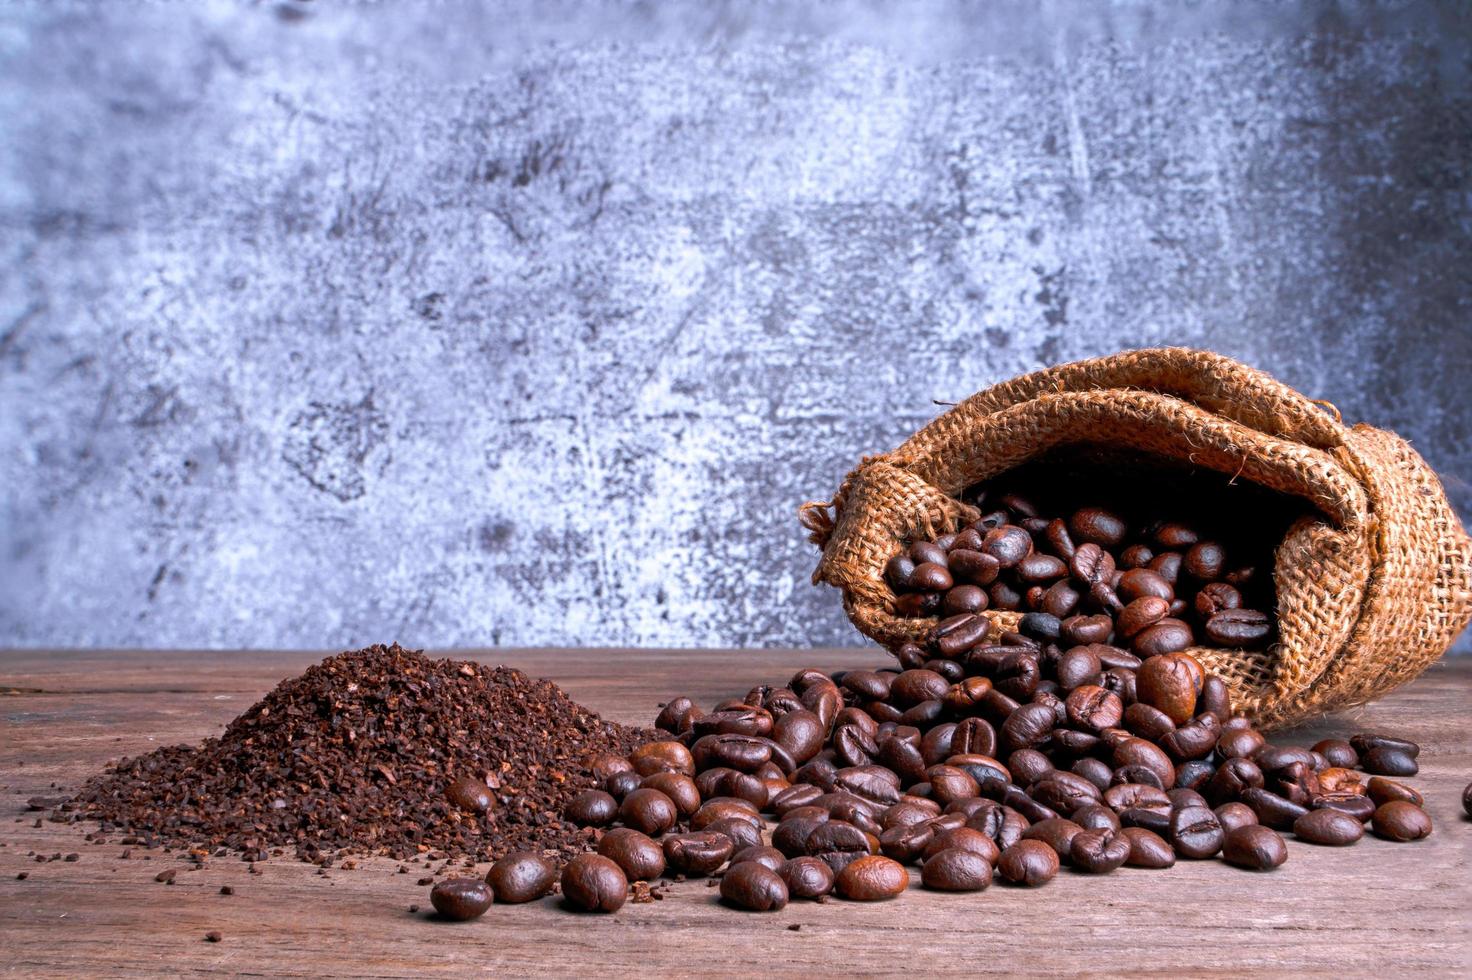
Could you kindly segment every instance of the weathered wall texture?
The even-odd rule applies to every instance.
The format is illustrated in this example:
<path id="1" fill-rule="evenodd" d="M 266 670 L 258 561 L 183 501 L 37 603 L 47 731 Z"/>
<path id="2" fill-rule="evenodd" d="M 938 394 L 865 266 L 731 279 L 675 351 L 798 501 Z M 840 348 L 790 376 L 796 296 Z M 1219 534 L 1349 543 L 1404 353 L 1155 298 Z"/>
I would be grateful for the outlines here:
<path id="1" fill-rule="evenodd" d="M 1466 16 L 1432 11 L 1405 37 L 1395 15 L 1376 20 L 1188 7 L 1179 20 L 1133 2 L 1063 17 L 1057 4 L 792 5 L 108 4 L 6 6 L 0 30 L 0 644 L 334 647 L 392 638 L 423 645 L 804 645 L 855 641 L 832 593 L 806 584 L 815 558 L 794 520 L 797 503 L 829 494 L 859 455 L 892 447 L 949 400 L 1041 365 L 1143 344 L 1188 343 L 1243 357 L 1358 418 L 1406 433 L 1441 472 L 1464 515 L 1471 513 L 1472 115 Z"/>

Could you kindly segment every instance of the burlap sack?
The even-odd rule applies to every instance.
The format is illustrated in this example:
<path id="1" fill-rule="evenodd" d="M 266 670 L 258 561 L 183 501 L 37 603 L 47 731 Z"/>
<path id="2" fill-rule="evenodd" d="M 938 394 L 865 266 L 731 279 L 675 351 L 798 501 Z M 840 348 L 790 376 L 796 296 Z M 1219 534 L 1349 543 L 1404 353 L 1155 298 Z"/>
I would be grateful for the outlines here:
<path id="1" fill-rule="evenodd" d="M 1258 652 L 1195 648 L 1189 651 L 1230 683 L 1237 706 L 1269 729 L 1371 699 L 1414 677 L 1443 652 L 1472 616 L 1472 545 L 1431 469 L 1403 439 L 1366 425 L 1344 426 L 1332 408 L 1324 409 L 1264 373 L 1217 354 L 1168 347 L 1129 352 L 1040 371 L 985 390 L 944 413 L 891 453 L 862 459 L 830 502 L 808 503 L 799 514 L 823 554 L 813 579 L 841 588 L 846 612 L 859 631 L 891 648 L 922 637 L 937 620 L 899 617 L 882 573 L 886 562 L 912 539 L 934 537 L 979 516 L 957 498 L 963 490 L 1058 447 L 1091 444 L 1131 449 L 1217 471 L 1310 501 L 1318 515 L 1294 522 L 1275 554 L 1278 642 Z M 997 632 L 1014 627 L 1020 614 L 989 612 Z"/>

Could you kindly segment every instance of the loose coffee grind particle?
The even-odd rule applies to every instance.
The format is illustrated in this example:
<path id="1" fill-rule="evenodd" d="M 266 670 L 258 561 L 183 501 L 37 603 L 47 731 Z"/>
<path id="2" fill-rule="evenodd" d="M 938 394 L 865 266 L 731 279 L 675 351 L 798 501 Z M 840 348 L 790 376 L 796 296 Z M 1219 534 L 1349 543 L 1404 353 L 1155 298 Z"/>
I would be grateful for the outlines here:
<path id="1" fill-rule="evenodd" d="M 224 733 L 197 746 L 172 746 L 116 763 L 57 811 L 58 819 L 100 821 L 102 831 L 137 834 L 140 843 L 230 848 L 254 863 L 293 848 L 296 857 L 313 862 L 341 853 L 382 854 L 404 861 L 425 850 L 487 862 L 513 850 L 534 850 L 561 860 L 586 849 L 592 837 L 561 817 L 568 799 L 596 785 L 587 765 L 602 753 L 628 754 L 653 733 L 605 722 L 550 683 L 509 668 L 430 658 L 394 644 L 338 654 L 283 682 L 226 728 Z M 486 787 L 485 811 L 451 802 L 449 787 L 467 777 Z"/>

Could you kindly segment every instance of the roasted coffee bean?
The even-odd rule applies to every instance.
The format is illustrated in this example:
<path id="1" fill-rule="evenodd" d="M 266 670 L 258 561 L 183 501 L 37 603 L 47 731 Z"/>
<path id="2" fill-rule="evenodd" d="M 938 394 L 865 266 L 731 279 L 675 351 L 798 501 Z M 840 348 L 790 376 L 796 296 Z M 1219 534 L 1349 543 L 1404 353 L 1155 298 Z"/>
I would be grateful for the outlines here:
<path id="1" fill-rule="evenodd" d="M 621 827 L 606 832 L 598 843 L 598 854 L 615 862 L 630 880 L 652 880 L 662 874 L 665 868 L 664 849 L 649 836 L 631 828 Z"/>
<path id="2" fill-rule="evenodd" d="M 1170 801 L 1173 810 L 1178 810 L 1190 806 L 1197 806 L 1210 808 L 1208 803 L 1201 794 L 1189 788 L 1177 787 L 1166 792 L 1167 797 Z"/>
<path id="3" fill-rule="evenodd" d="M 1212 713 L 1225 724 L 1230 718 L 1232 710 L 1229 690 L 1224 680 L 1218 676 L 1213 674 L 1207 676 L 1203 683 L 1197 707 L 1198 713 Z"/>
<path id="4" fill-rule="evenodd" d="M 1344 846 L 1357 842 L 1364 834 L 1363 823 L 1348 814 L 1331 808 L 1323 808 L 1309 811 L 1296 819 L 1292 827 L 1295 837 L 1310 843 L 1332 846 Z"/>
<path id="5" fill-rule="evenodd" d="M 1136 808 L 1153 810 L 1168 814 L 1171 809 L 1171 802 L 1166 792 L 1159 787 L 1140 783 L 1118 783 L 1104 792 L 1104 803 L 1117 813 Z"/>
<path id="6" fill-rule="evenodd" d="M 1079 546 L 1069 563 L 1071 575 L 1084 585 L 1091 586 L 1101 583 L 1107 584 L 1111 579 L 1116 569 L 1114 557 L 1094 543 L 1090 542 Z"/>
<path id="7" fill-rule="evenodd" d="M 957 767 L 946 765 L 937 765 L 929 768 L 926 772 L 927 779 L 931 787 L 930 798 L 943 805 L 955 800 L 978 796 L 979 786 L 976 780 L 965 771 Z"/>
<path id="8" fill-rule="evenodd" d="M 602 782 L 617 773 L 633 771 L 634 767 L 628 758 L 608 753 L 604 753 L 595 757 L 590 764 L 590 771 L 595 780 Z"/>
<path id="9" fill-rule="evenodd" d="M 1168 606 L 1175 596 L 1173 585 L 1158 573 L 1147 568 L 1136 568 L 1125 571 L 1120 575 L 1117 586 L 1117 590 L 1124 601 L 1129 604 L 1146 597 L 1161 600 Z"/>
<path id="10" fill-rule="evenodd" d="M 1100 658 L 1092 645 L 1074 646 L 1060 657 L 1055 667 L 1055 675 L 1060 688 L 1071 691 L 1081 686 L 1096 683 L 1103 669 Z"/>
<path id="11" fill-rule="evenodd" d="M 1070 819 L 1085 829 L 1113 829 L 1118 830 L 1122 826 L 1119 818 L 1112 809 L 1102 804 L 1096 803 L 1083 806 L 1072 812 Z"/>
<path id="12" fill-rule="evenodd" d="M 1428 814 L 1415 804 L 1402 800 L 1392 800 L 1378 806 L 1372 815 L 1371 826 L 1375 834 L 1383 839 L 1400 842 L 1417 841 L 1429 836 L 1432 831 L 1432 823 Z"/>
<path id="13" fill-rule="evenodd" d="M 1140 701 L 1158 709 L 1170 717 L 1177 726 L 1183 724 L 1195 714 L 1197 700 L 1206 674 L 1199 662 L 1187 654 L 1169 653 L 1146 660 L 1137 673 L 1137 693 Z"/>
<path id="14" fill-rule="evenodd" d="M 915 541 L 909 549 L 909 556 L 917 566 L 926 563 L 932 563 L 945 566 L 948 560 L 946 547 L 938 543 L 927 541 Z"/>
<path id="15" fill-rule="evenodd" d="M 761 864 L 775 871 L 780 871 L 781 867 L 787 862 L 787 857 L 780 851 L 773 847 L 762 845 L 744 847 L 735 851 L 730 858 L 733 865 L 749 862 Z"/>
<path id="16" fill-rule="evenodd" d="M 978 549 L 956 549 L 948 554 L 948 565 L 954 580 L 984 588 L 994 583 L 1001 568 L 1000 564 L 996 558 L 979 550 L 981 545 L 978 541 Z"/>
<path id="17" fill-rule="evenodd" d="M 507 854 L 495 862 L 488 871 L 485 880 L 492 890 L 496 901 L 507 904 L 520 904 L 538 899 L 550 893 L 557 880 L 557 872 L 554 866 L 542 856 L 532 852 L 521 851 Z"/>
<path id="18" fill-rule="evenodd" d="M 954 586 L 945 593 L 941 603 L 940 611 L 943 615 L 950 616 L 960 614 L 980 613 L 989 606 L 989 598 L 986 592 L 976 585 L 964 584 Z"/>
<path id="19" fill-rule="evenodd" d="M 1100 791 L 1093 783 L 1068 771 L 1055 771 L 1028 789 L 1028 793 L 1035 801 L 1060 813 L 1070 813 L 1083 806 L 1100 801 L 1103 797 Z"/>
<path id="20" fill-rule="evenodd" d="M 1472 818 L 1472 783 L 1470 783 L 1464 790 L 1462 796 L 1462 803 L 1465 813 Z"/>
<path id="21" fill-rule="evenodd" d="M 1143 702 L 1136 702 L 1126 708 L 1123 715 L 1123 721 L 1125 728 L 1135 735 L 1150 741 L 1157 741 L 1176 729 L 1175 724 L 1168 715 L 1156 708 Z"/>
<path id="22" fill-rule="evenodd" d="M 1137 633 L 1131 642 L 1131 649 L 1141 657 L 1150 658 L 1179 652 L 1192 645 L 1194 638 L 1189 626 L 1177 618 L 1165 618 Z"/>
<path id="23" fill-rule="evenodd" d="M 1108 830 L 1085 830 L 1073 837 L 1069 850 L 1069 858 L 1072 865 L 1080 870 L 1090 873 L 1099 874 L 1111 872 L 1124 865 L 1132 850 L 1131 841 L 1122 831 Z"/>
<path id="24" fill-rule="evenodd" d="M 1068 574 L 1068 566 L 1060 559 L 1051 555 L 1034 552 L 1020 561 L 1016 568 L 1017 577 L 1027 583 L 1050 583 Z"/>
<path id="25" fill-rule="evenodd" d="M 484 813 L 494 803 L 490 789 L 482 779 L 465 776 L 456 779 L 449 786 L 445 794 L 453 805 L 477 813 Z"/>
<path id="26" fill-rule="evenodd" d="M 931 562 L 917 564 L 908 577 L 909 588 L 931 592 L 943 592 L 951 588 L 954 584 L 953 577 L 945 565 Z"/>
<path id="27" fill-rule="evenodd" d="M 659 771 L 675 771 L 694 776 L 695 764 L 690 749 L 678 741 L 651 742 L 636 748 L 629 757 L 634 769 L 643 777 Z"/>
<path id="28" fill-rule="evenodd" d="M 564 818 L 580 826 L 606 826 L 612 823 L 618 814 L 619 804 L 611 794 L 598 790 L 587 790 L 572 799 L 564 809 Z"/>
<path id="29" fill-rule="evenodd" d="M 846 865 L 837 875 L 836 890 L 839 895 L 850 900 L 868 902 L 894 898 L 908 887 L 908 874 L 903 866 L 890 858 L 877 855 L 868 855 L 857 859 Z"/>
<path id="30" fill-rule="evenodd" d="M 787 885 L 781 875 L 765 865 L 751 861 L 731 865 L 721 879 L 719 890 L 722 898 L 727 904 L 743 910 L 762 912 L 781 910 L 787 904 L 789 896 Z"/>
<path id="31" fill-rule="evenodd" d="M 1121 637 L 1127 640 L 1132 639 L 1144 630 L 1156 624 L 1167 617 L 1170 612 L 1170 602 L 1166 599 L 1152 595 L 1145 595 L 1128 602 L 1115 621 L 1115 627 Z M 1157 574 L 1155 578 L 1164 583 Z M 1143 574 L 1155 575 L 1147 572 Z"/>
<path id="32" fill-rule="evenodd" d="M 1162 786 L 1173 786 L 1175 782 L 1175 767 L 1166 754 L 1157 746 L 1140 738 L 1126 737 L 1114 745 L 1112 759 L 1116 766 L 1141 766 L 1150 770 L 1157 776 Z"/>
<path id="33" fill-rule="evenodd" d="M 1238 827 L 1251 825 L 1259 823 L 1256 813 L 1246 804 L 1238 802 L 1229 802 L 1216 807 L 1214 812 L 1224 831 L 1229 833 Z"/>
<path id="34" fill-rule="evenodd" d="M 1096 758 L 1087 757 L 1079 760 L 1070 768 L 1072 772 L 1090 781 L 1102 792 L 1112 785 L 1112 771 L 1107 764 Z"/>
<path id="35" fill-rule="evenodd" d="M 1190 859 L 1203 859 L 1217 854 L 1223 847 L 1224 833 L 1213 811 L 1203 806 L 1188 806 L 1173 812 L 1170 818 L 1170 841 L 1178 856 Z"/>
<path id="36" fill-rule="evenodd" d="M 1369 781 L 1366 787 L 1367 796 L 1378 806 L 1395 800 L 1402 800 L 1424 808 L 1424 800 L 1421 794 L 1409 786 L 1378 776 L 1373 776 Z"/>
<path id="37" fill-rule="evenodd" d="M 1362 824 L 1371 818 L 1376 805 L 1368 796 L 1352 793 L 1321 794 L 1310 801 L 1311 809 L 1332 809 L 1347 814 Z"/>
<path id="38" fill-rule="evenodd" d="M 1224 550 L 1217 543 L 1208 541 L 1194 544 L 1184 553 L 1183 568 L 1186 573 L 1203 582 L 1215 581 L 1220 578 L 1225 570 L 1226 559 Z"/>
<path id="39" fill-rule="evenodd" d="M 1219 738 L 1215 747 L 1218 758 L 1225 760 L 1235 758 L 1252 759 L 1265 743 L 1263 736 L 1254 729 L 1238 729 L 1224 732 Z"/>
<path id="40" fill-rule="evenodd" d="M 1103 644 L 1108 641 L 1114 629 L 1114 621 L 1110 616 L 1103 614 L 1096 615 L 1074 615 L 1063 620 L 1061 626 L 1061 638 L 1064 642 L 1079 645 Z"/>
<path id="41" fill-rule="evenodd" d="M 1250 870 L 1270 871 L 1282 865 L 1287 860 L 1287 848 L 1281 836 L 1275 831 L 1264 826 L 1254 824 L 1238 827 L 1226 835 L 1222 850 L 1223 858 L 1229 863 Z"/>
<path id="42" fill-rule="evenodd" d="M 493 903 L 493 893 L 485 881 L 477 878 L 451 878 L 436 883 L 430 892 L 431 903 L 441 917 L 454 921 L 466 921 L 483 915 Z"/>
<path id="43" fill-rule="evenodd" d="M 1319 791 L 1310 795 L 1346 793 L 1365 794 L 1367 789 L 1361 782 L 1360 774 L 1350 769 L 1335 767 L 1327 767 L 1313 774 L 1312 780 L 1304 780 L 1303 785 L 1307 788 L 1311 786 L 1312 781 L 1316 780 L 1319 786 Z"/>
<path id="44" fill-rule="evenodd" d="M 1296 747 L 1278 746 L 1267 744 L 1253 758 L 1264 774 L 1273 775 L 1296 763 L 1312 766 L 1312 754 L 1309 750 Z"/>
<path id="45" fill-rule="evenodd" d="M 1059 856 L 1049 844 L 1035 840 L 1021 840 L 1004 848 L 997 865 L 997 873 L 1007 882 L 1027 887 L 1037 887 L 1047 883 L 1057 874 L 1059 867 Z"/>
<path id="46" fill-rule="evenodd" d="M 1243 792 L 1250 788 L 1264 786 L 1264 774 L 1256 763 L 1251 760 L 1243 758 L 1233 758 L 1224 761 L 1202 791 L 1211 804 L 1218 805 L 1239 800 Z"/>
<path id="47" fill-rule="evenodd" d="M 1255 648 L 1263 644 L 1272 633 L 1272 620 L 1267 614 L 1257 610 L 1245 609 L 1225 609 L 1214 614 L 1206 621 L 1204 629 L 1207 638 L 1215 645 L 1226 648 Z"/>
<path id="48" fill-rule="evenodd" d="M 1122 827 L 1137 827 L 1150 830 L 1163 836 L 1170 834 L 1170 812 L 1136 807 L 1123 810 L 1119 814 Z"/>
<path id="49" fill-rule="evenodd" d="M 1001 794 L 1000 800 L 1004 805 L 1018 812 L 1030 823 L 1060 816 L 1056 811 L 1034 800 L 1029 796 L 1021 788 L 1014 785 L 1007 785 Z"/>
<path id="50" fill-rule="evenodd" d="M 734 851 L 733 842 L 723 834 L 710 831 L 666 835 L 661 842 L 667 866 L 676 873 L 692 876 L 702 876 L 712 874 L 730 859 Z"/>
<path id="51" fill-rule="evenodd" d="M 1032 537 L 1022 528 L 1014 526 L 1003 526 L 989 531 L 984 536 L 981 551 L 995 558 L 1002 569 L 1010 569 L 1020 564 L 1033 551 Z"/>
<path id="52" fill-rule="evenodd" d="M 1374 748 L 1383 748 L 1403 753 L 1414 759 L 1419 755 L 1420 749 L 1419 745 L 1412 741 L 1374 733 L 1360 733 L 1352 736 L 1349 741 L 1351 745 L 1362 757 Z"/>
<path id="53" fill-rule="evenodd" d="M 628 827 L 645 834 L 658 835 L 672 828 L 679 818 L 679 811 L 671 798 L 659 790 L 648 788 L 641 788 L 628 794 L 620 805 L 618 812 L 619 819 Z"/>
<path id="54" fill-rule="evenodd" d="M 611 859 L 598 855 L 585 853 L 574 856 L 564 868 L 561 877 L 561 891 L 566 902 L 573 907 L 585 911 L 614 912 L 625 903 L 628 891 L 628 882 L 621 868 Z"/>
<path id="55" fill-rule="evenodd" d="M 1360 756 L 1360 766 L 1365 772 L 1385 776 L 1415 776 L 1419 770 L 1416 758 L 1404 750 L 1390 746 L 1378 745 L 1370 748 Z"/>
<path id="56" fill-rule="evenodd" d="M 951 736 L 950 747 L 953 754 L 993 756 L 997 749 L 997 734 L 992 725 L 982 718 L 968 718 L 956 724 Z"/>
<path id="57" fill-rule="evenodd" d="M 1348 741 L 1341 739 L 1324 739 L 1314 745 L 1312 751 L 1319 753 L 1333 766 L 1352 769 L 1358 765 L 1359 759 L 1358 754 Z"/>
<path id="58" fill-rule="evenodd" d="M 1159 744 L 1176 763 L 1202 759 L 1211 754 L 1221 734 L 1220 722 L 1214 714 L 1206 713 L 1197 716 L 1174 731 L 1161 738 Z"/>
<path id="59" fill-rule="evenodd" d="M 985 615 L 962 613 L 943 620 L 932 629 L 928 636 L 929 645 L 945 657 L 956 657 L 970 650 L 985 639 L 990 627 L 990 621 Z"/>
<path id="60" fill-rule="evenodd" d="M 1061 857 L 1068 856 L 1073 838 L 1084 831 L 1084 827 L 1069 819 L 1057 817 L 1036 822 L 1028 827 L 1022 836 L 1023 840 L 1043 841 Z"/>
<path id="61" fill-rule="evenodd" d="M 954 847 L 942 850 L 929 857 L 923 864 L 921 877 L 923 886 L 934 890 L 959 892 L 983 890 L 990 885 L 992 876 L 992 865 L 986 857 L 974 851 Z"/>
<path id="62" fill-rule="evenodd" d="M 774 724 L 772 739 L 789 753 L 798 765 L 806 763 L 822 749 L 826 734 L 826 726 L 818 714 L 804 708 L 786 711 Z"/>
<path id="63" fill-rule="evenodd" d="M 676 697 L 665 703 L 655 721 L 655 727 L 674 734 L 679 734 L 689 729 L 693 720 L 701 715 L 701 710 L 690 697 Z"/>
<path id="64" fill-rule="evenodd" d="M 1001 732 L 1003 746 L 1010 751 L 1036 746 L 1045 740 L 1056 725 L 1056 716 L 1048 705 L 1028 704 L 1019 707 L 1011 713 L 1003 724 Z"/>
<path id="65" fill-rule="evenodd" d="M 640 787 L 642 783 L 642 777 L 632 768 L 624 771 L 616 772 L 608 776 L 604 783 L 605 791 L 617 801 L 621 801 L 627 794 Z"/>
<path id="66" fill-rule="evenodd" d="M 816 899 L 828 894 L 833 890 L 836 877 L 831 868 L 819 858 L 803 856 L 788 861 L 779 870 L 779 874 L 787 887 L 790 899 Z"/>
<path id="67" fill-rule="evenodd" d="M 995 690 L 1015 700 L 1022 701 L 1032 698 L 1037 690 L 1041 675 L 1038 658 L 1030 652 L 1019 652 L 1007 655 L 1001 662 L 992 679 Z"/>
<path id="68" fill-rule="evenodd" d="M 1291 829 L 1295 821 L 1307 812 L 1307 808 L 1268 790 L 1256 787 L 1244 789 L 1241 794 L 1241 801 L 1253 809 L 1260 823 L 1271 828 L 1279 830 Z"/>
<path id="69" fill-rule="evenodd" d="M 957 849 L 969 851 L 982 857 L 990 864 L 994 864 L 1000 855 L 1000 850 L 990 836 L 981 831 L 964 826 L 945 829 L 939 826 L 944 821 L 936 820 L 937 829 L 920 856 L 927 861 L 935 854 L 948 849 Z"/>
<path id="70" fill-rule="evenodd" d="M 1196 594 L 1193 605 L 1196 612 L 1203 620 L 1208 620 L 1217 613 L 1227 610 L 1242 608 L 1242 594 L 1233 586 L 1224 582 L 1211 582 L 1206 585 Z"/>
<path id="71" fill-rule="evenodd" d="M 1181 763 L 1177 768 L 1175 788 L 1187 788 L 1199 791 L 1204 788 L 1215 771 L 1215 767 L 1209 761 L 1199 760 L 1192 760 Z"/>
<path id="72" fill-rule="evenodd" d="M 1153 557 L 1146 567 L 1158 573 L 1174 586 L 1178 583 L 1183 564 L 1183 559 L 1180 553 L 1173 551 L 1167 551 Z"/>
<path id="73" fill-rule="evenodd" d="M 1019 784 L 1029 785 L 1040 780 L 1054 769 L 1052 762 L 1042 752 L 1029 748 L 1025 748 L 1012 752 L 1007 759 L 1007 767 Z"/>
<path id="74" fill-rule="evenodd" d="M 1154 869 L 1162 869 L 1172 867 L 1176 860 L 1176 856 L 1170 844 L 1157 833 L 1140 827 L 1127 827 L 1120 831 L 1129 843 L 1130 849 L 1125 864 L 1131 867 Z"/>
<path id="75" fill-rule="evenodd" d="M 1096 732 L 1117 726 L 1123 718 L 1124 704 L 1117 695 L 1101 687 L 1085 684 L 1073 689 L 1066 701 L 1067 716 L 1071 724 Z"/>
<path id="76" fill-rule="evenodd" d="M 1075 512 L 1069 519 L 1068 530 L 1073 541 L 1090 543 L 1107 548 L 1113 548 L 1120 544 L 1126 533 L 1126 526 L 1123 520 L 1111 512 L 1097 507 L 1085 507 Z"/>
<path id="77" fill-rule="evenodd" d="M 701 794 L 695 781 L 684 774 L 668 772 L 654 774 L 643 779 L 642 787 L 658 791 L 668 797 L 674 805 L 679 819 L 687 819 L 701 806 Z M 762 803 L 766 802 L 764 797 Z"/>

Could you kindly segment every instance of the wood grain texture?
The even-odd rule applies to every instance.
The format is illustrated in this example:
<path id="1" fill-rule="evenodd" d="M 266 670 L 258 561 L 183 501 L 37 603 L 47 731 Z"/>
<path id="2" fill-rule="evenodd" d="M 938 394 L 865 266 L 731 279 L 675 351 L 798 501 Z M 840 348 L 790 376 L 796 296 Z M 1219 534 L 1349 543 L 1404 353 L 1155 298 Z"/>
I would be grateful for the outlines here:
<path id="1" fill-rule="evenodd" d="M 1258 972 L 1348 975 L 1466 975 L 1472 971 L 1472 823 L 1461 816 L 1460 792 L 1472 775 L 1472 664 L 1446 663 L 1382 701 L 1309 726 L 1281 740 L 1308 744 L 1326 735 L 1382 728 L 1420 741 L 1422 774 L 1409 782 L 1424 791 L 1437 830 L 1426 842 L 1396 845 L 1371 838 L 1343 851 L 1291 843 L 1289 863 L 1268 876 L 1240 871 L 1216 862 L 1183 862 L 1167 872 L 1124 870 L 1100 879 L 1065 872 L 1042 890 L 1022 891 L 998 885 L 978 895 L 937 895 L 915 888 L 897 901 L 875 905 L 794 903 L 775 915 L 752 915 L 724 909 L 702 881 L 677 883 L 662 902 L 627 906 L 613 917 L 566 913 L 554 898 L 525 907 L 496 906 L 478 922 L 451 925 L 407 912 L 411 903 L 429 908 L 420 868 L 398 875 L 396 861 L 370 861 L 326 873 L 283 857 L 263 864 L 255 876 L 237 859 L 212 859 L 199 871 L 165 852 L 86 843 L 83 827 L 35 822 L 24 800 L 74 787 L 109 759 L 215 733 L 279 680 L 303 670 L 317 655 L 298 653 L 94 652 L 11 651 L 0 656 L 0 972 L 29 975 L 201 973 L 397 976 L 472 971 L 501 974 L 1075 973 L 1192 975 Z M 576 699 L 617 721 L 648 723 L 663 697 L 685 692 L 707 704 L 760 683 L 783 681 L 798 665 L 849 666 L 882 660 L 876 651 L 498 651 L 463 655 L 556 679 Z M 38 863 L 30 854 L 80 854 L 79 860 Z M 166 868 L 180 869 L 172 887 L 153 881 Z M 203 941 L 208 929 L 224 933 L 219 944 Z"/>

